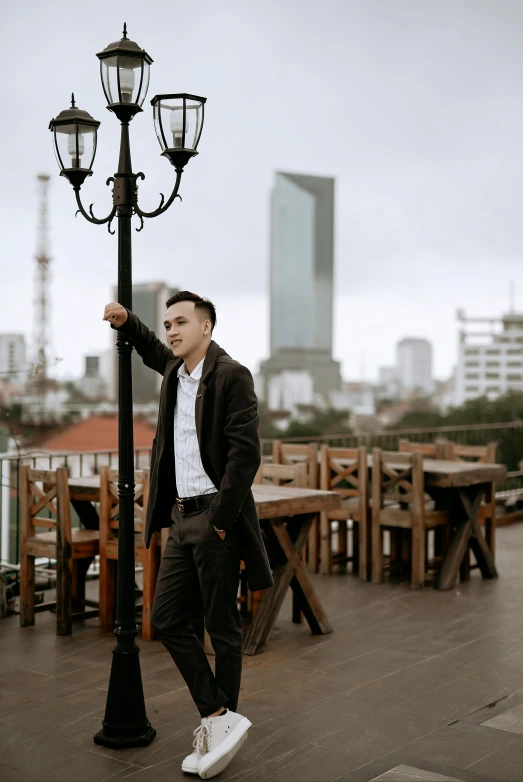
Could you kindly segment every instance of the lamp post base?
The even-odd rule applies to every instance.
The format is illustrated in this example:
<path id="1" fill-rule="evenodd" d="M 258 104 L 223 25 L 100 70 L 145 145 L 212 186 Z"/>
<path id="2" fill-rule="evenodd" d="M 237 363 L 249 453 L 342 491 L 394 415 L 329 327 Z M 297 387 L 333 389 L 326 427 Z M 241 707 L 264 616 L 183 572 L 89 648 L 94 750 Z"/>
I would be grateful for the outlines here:
<path id="1" fill-rule="evenodd" d="M 156 732 L 147 718 L 141 676 L 139 658 L 139 649 L 134 640 L 135 628 L 116 627 L 117 643 L 114 649 L 105 712 L 101 730 L 94 735 L 94 742 L 99 745 L 114 749 L 148 746 L 156 736 Z M 132 583 L 134 589 L 134 572 Z M 120 505 L 120 515 L 122 510 Z"/>
<path id="2" fill-rule="evenodd" d="M 146 732 L 138 736 L 115 736 L 105 735 L 103 727 L 94 737 L 94 743 L 111 749 L 124 749 L 138 747 L 148 746 L 156 736 L 156 730 L 149 724 Z"/>

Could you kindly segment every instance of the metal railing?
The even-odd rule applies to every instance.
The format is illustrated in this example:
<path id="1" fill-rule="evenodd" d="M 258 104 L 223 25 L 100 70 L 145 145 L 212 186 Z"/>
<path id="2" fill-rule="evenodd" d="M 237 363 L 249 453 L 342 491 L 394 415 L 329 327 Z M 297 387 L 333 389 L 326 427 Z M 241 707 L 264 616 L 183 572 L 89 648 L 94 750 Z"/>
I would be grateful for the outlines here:
<path id="1" fill-rule="evenodd" d="M 280 442 L 291 443 L 308 443 L 312 442 L 340 447 L 354 447 L 365 446 L 369 450 L 375 447 L 393 451 L 398 450 L 400 439 L 407 439 L 420 442 L 434 442 L 439 439 L 446 439 L 462 445 L 485 445 L 493 441 L 498 441 L 497 461 L 507 465 L 508 471 L 517 471 L 519 462 L 523 457 L 523 421 L 512 422 L 446 426 L 434 428 L 413 428 L 364 433 L 286 438 L 282 437 Z M 262 452 L 265 459 L 272 455 L 272 440 L 262 440 Z"/>
<path id="2" fill-rule="evenodd" d="M 16 566 L 19 562 L 20 514 L 20 466 L 26 464 L 34 469 L 53 470 L 63 466 L 67 468 L 71 477 L 88 477 L 98 474 L 101 466 L 117 467 L 118 451 L 114 450 L 74 452 L 25 451 L 21 450 L 15 454 L 0 455 L 0 558 L 3 566 Z M 149 468 L 151 448 L 134 448 L 135 469 Z M 72 525 L 79 523 L 76 515 L 72 509 Z"/>
<path id="3" fill-rule="evenodd" d="M 506 464 L 509 474 L 506 482 L 496 487 L 501 490 L 523 487 L 523 478 L 518 466 L 523 456 L 523 420 L 513 422 L 428 428 L 416 428 L 347 435 L 327 435 L 311 437 L 281 438 L 282 442 L 306 443 L 313 442 L 341 447 L 380 447 L 387 450 L 398 450 L 400 439 L 404 438 L 416 441 L 433 442 L 441 438 L 468 445 L 485 445 L 492 441 L 498 441 L 497 461 Z M 98 474 L 102 465 L 117 467 L 118 450 L 98 450 L 100 451 L 54 453 L 41 451 L 23 452 L 0 456 L 0 499 L 1 559 L 3 564 L 10 563 L 17 566 L 19 559 L 20 505 L 19 507 L 20 468 L 21 464 L 28 464 L 36 469 L 55 469 L 60 466 L 67 466 L 71 477 L 86 477 Z M 150 465 L 150 448 L 136 448 L 134 452 L 135 469 L 143 469 Z M 272 452 L 272 440 L 261 440 L 263 459 L 270 459 Z"/>

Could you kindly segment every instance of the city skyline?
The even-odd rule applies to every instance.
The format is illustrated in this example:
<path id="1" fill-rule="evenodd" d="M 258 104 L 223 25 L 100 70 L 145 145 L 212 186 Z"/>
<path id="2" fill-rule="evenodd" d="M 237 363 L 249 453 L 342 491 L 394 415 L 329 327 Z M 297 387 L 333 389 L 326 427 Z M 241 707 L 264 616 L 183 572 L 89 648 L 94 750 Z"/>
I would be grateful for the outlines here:
<path id="1" fill-rule="evenodd" d="M 33 5 L 29 22 L 23 6 L 10 6 L 2 25 L 6 59 L 17 63 L 5 85 L 6 122 L 0 130 L 3 147 L 10 155 L 0 186 L 5 228 L 0 258 L 4 298 L 0 314 L 0 331 L 24 332 L 32 346 L 33 290 L 37 211 L 36 173 L 50 173 L 51 321 L 56 355 L 63 359 L 55 374 L 80 375 L 82 355 L 103 350 L 107 344 L 106 326 L 100 319 L 116 276 L 114 236 L 74 219 L 74 195 L 68 186 L 59 187 L 47 122 L 67 105 L 73 88 L 79 105 L 101 121 L 94 175 L 85 184 L 85 200 L 101 215 L 111 201 L 105 178 L 115 172 L 118 129 L 106 112 L 95 53 L 120 34 L 125 16 L 131 35 L 154 56 L 149 98 L 171 84 L 208 96 L 206 127 L 199 154 L 182 182 L 183 203 L 135 237 L 133 280 L 164 279 L 211 297 L 218 305 L 217 341 L 254 370 L 268 352 L 269 193 L 274 170 L 293 170 L 337 178 L 334 352 L 345 377 L 359 376 L 363 353 L 367 377 L 392 361 L 395 342 L 408 333 L 426 337 L 434 344 L 436 377 L 446 377 L 456 361 L 455 308 L 465 305 L 468 312 L 496 316 L 508 310 L 510 279 L 517 282 L 516 309 L 522 309 L 521 262 L 523 247 L 519 213 L 523 120 L 521 100 L 523 5 L 519 2 L 416 2 L 396 0 L 392 3 L 328 0 L 321 8 L 308 0 L 277 5 L 265 0 L 254 6 L 231 0 L 217 6 L 204 0 L 197 28 L 190 9 L 162 6 L 162 23 L 134 0 L 122 7 L 93 1 L 91 14 L 84 18 L 81 8 L 56 0 L 54 8 L 80 36 L 65 36 L 60 46 L 68 68 L 58 68 L 41 30 L 49 23 L 46 5 Z M 133 164 L 149 172 L 140 187 L 144 205 L 153 208 L 172 182 L 174 172 L 159 156 L 149 105 L 133 122 Z M 27 111 L 27 88 L 34 83 L 34 60 L 48 75 L 45 88 L 31 91 L 31 122 L 16 121 Z M 171 30 L 174 20 L 186 29 L 173 51 Z M 96 10 L 103 10 L 103 25 L 96 21 Z"/>

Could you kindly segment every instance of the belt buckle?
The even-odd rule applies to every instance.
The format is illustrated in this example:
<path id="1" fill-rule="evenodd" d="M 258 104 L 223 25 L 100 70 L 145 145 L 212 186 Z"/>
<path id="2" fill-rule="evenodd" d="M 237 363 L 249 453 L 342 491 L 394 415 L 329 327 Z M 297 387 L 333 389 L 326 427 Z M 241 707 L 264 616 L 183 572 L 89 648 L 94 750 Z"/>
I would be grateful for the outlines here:
<path id="1" fill-rule="evenodd" d="M 177 508 L 179 512 L 184 513 L 184 505 L 182 501 L 178 498 L 176 498 L 176 502 Z"/>

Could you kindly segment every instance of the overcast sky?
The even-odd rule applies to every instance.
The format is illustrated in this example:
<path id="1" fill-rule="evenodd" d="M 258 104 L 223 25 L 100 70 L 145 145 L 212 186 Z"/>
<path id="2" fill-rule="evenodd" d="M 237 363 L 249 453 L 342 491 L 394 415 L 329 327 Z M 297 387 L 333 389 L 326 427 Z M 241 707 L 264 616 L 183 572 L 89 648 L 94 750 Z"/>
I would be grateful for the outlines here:
<path id="1" fill-rule="evenodd" d="M 101 314 L 116 278 L 117 237 L 76 217 L 73 189 L 58 173 L 47 128 L 50 119 L 68 106 L 70 94 L 101 123 L 94 174 L 83 187 L 83 200 L 100 216 L 110 211 L 111 195 L 104 182 L 117 167 L 119 127 L 116 117 L 106 110 L 95 53 L 119 38 L 125 20 L 131 37 L 152 56 L 151 81 L 144 112 L 131 123 L 132 163 L 148 177 L 139 187 L 142 209 L 156 208 L 160 192 L 169 193 L 175 171 L 159 153 L 149 101 L 156 93 L 186 91 L 208 97 L 206 120 L 197 158 L 189 163 L 181 183 L 182 201 L 134 235 L 134 281 L 161 280 L 209 296 L 217 303 L 219 324 L 214 337 L 230 353 L 254 370 L 268 352 L 269 196 L 275 170 L 336 177 L 335 278 L 336 305 L 334 353 L 346 378 L 375 378 L 378 365 L 393 363 L 395 341 L 406 335 L 427 337 L 434 343 L 436 375 L 445 378 L 455 360 L 457 340 L 456 307 L 464 307 L 468 314 L 496 316 L 509 308 L 509 280 L 516 282 L 516 307 L 523 308 L 523 0 L 227 0 L 200 0 L 195 4 L 159 0 L 74 3 L 69 0 L 28 0 L 3 5 L 0 35 L 4 67 L 0 145 L 2 152 L 0 282 L 0 331 L 21 331 L 32 340 L 38 172 L 51 173 L 50 222 L 52 329 L 53 353 L 63 359 L 55 375 L 81 374 L 83 354 L 105 350 L 111 342 Z"/>

